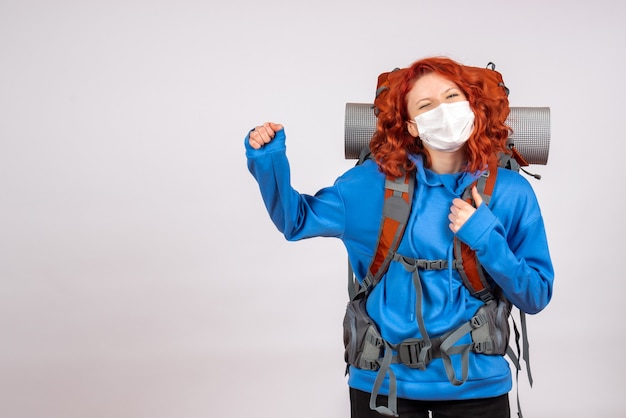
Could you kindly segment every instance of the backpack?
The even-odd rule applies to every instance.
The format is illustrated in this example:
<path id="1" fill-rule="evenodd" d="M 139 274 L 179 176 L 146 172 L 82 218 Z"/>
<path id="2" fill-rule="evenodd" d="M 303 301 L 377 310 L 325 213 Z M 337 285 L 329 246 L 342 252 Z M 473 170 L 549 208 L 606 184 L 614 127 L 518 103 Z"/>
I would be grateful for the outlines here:
<path id="1" fill-rule="evenodd" d="M 509 346 L 510 334 L 509 319 L 511 315 L 512 305 L 490 281 L 472 249 L 455 237 L 453 268 L 457 270 L 470 294 L 485 302 L 470 320 L 458 328 L 442 336 L 434 338 L 428 336 L 421 312 L 421 286 L 418 269 L 440 270 L 449 268 L 447 260 L 430 260 L 409 258 L 396 253 L 410 214 L 415 177 L 413 170 L 399 177 L 387 176 L 385 180 L 385 197 L 376 251 L 370 262 L 366 276 L 359 284 L 349 263 L 349 280 L 348 289 L 350 298 L 344 318 L 344 357 L 347 364 L 346 373 L 351 365 L 361 369 L 378 371 L 370 397 L 370 408 L 384 415 L 397 416 L 397 398 L 395 377 L 390 365 L 398 362 L 412 368 L 424 369 L 432 359 L 441 357 L 449 380 L 454 385 L 462 385 L 468 377 L 469 351 L 490 355 L 508 355 L 516 369 L 516 378 L 521 370 L 520 357 L 524 359 L 530 384 L 532 387 L 525 314 L 519 310 L 521 334 L 513 320 L 517 353 Z M 422 338 L 406 340 L 395 346 L 382 338 L 375 323 L 367 314 L 366 307 L 367 296 L 385 273 L 392 259 L 399 262 L 412 273 L 417 296 L 416 317 Z M 484 174 L 465 190 L 462 198 L 472 204 L 471 187 L 476 186 L 484 202 L 488 204 L 497 179 L 498 166 L 517 171 L 529 165 L 510 140 L 509 145 L 511 152 L 492 160 Z M 484 81 L 484 87 L 490 94 L 508 96 L 509 92 L 494 64 L 490 63 L 486 68 L 464 67 Z M 374 106 L 374 114 L 385 104 L 381 97 L 389 89 L 389 79 L 401 75 L 402 68 L 379 75 Z M 377 405 L 377 397 L 386 374 L 390 375 L 388 405 Z M 456 376 L 451 360 L 452 355 L 461 355 L 462 376 Z M 366 146 L 359 157 L 357 165 L 371 157 Z M 466 334 L 471 334 L 472 344 L 455 345 Z M 522 417 L 518 391 L 518 416 Z M 519 347 L 521 337 L 523 350 Z M 541 176 L 528 173 L 537 178 Z"/>

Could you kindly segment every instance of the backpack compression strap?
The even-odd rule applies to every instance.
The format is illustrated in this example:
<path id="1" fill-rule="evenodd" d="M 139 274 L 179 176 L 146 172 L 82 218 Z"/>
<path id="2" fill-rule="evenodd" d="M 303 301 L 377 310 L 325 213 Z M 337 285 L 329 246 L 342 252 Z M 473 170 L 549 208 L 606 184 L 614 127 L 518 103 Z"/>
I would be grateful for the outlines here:
<path id="1" fill-rule="evenodd" d="M 409 216 L 413 190 L 415 180 L 413 170 L 400 177 L 387 176 L 385 183 L 385 198 L 379 233 L 378 242 L 376 250 L 369 267 L 366 276 L 363 280 L 363 286 L 367 292 L 377 284 L 381 277 L 385 272 L 397 249 L 403 234 Z"/>
<path id="2" fill-rule="evenodd" d="M 484 271 L 473 250 L 459 239 L 455 236 L 454 241 L 454 248 L 455 258 L 463 261 L 458 264 L 458 271 L 465 285 L 473 296 L 478 298 L 486 303 L 494 298 L 491 287 L 487 279 Z M 487 170 L 469 187 L 464 192 L 463 199 L 469 203 L 474 203 L 471 194 L 471 188 L 475 185 L 485 204 L 489 204 L 496 180 L 498 167 L 496 161 L 490 163 Z"/>

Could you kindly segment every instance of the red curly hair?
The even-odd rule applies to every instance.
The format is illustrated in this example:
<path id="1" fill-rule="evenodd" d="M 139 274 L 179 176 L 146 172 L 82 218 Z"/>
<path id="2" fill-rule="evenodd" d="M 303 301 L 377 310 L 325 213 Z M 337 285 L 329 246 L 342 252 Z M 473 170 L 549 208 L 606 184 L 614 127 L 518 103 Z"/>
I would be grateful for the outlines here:
<path id="1" fill-rule="evenodd" d="M 474 130 L 464 147 L 467 160 L 466 170 L 472 172 L 484 169 L 492 158 L 502 152 L 511 152 L 506 145 L 511 129 L 505 123 L 509 113 L 509 106 L 506 89 L 499 73 L 490 69 L 464 66 L 446 57 L 434 57 L 420 60 L 414 63 L 408 68 L 397 70 L 387 74 L 385 86 L 376 98 L 375 105 L 377 112 L 377 127 L 370 143 L 370 149 L 382 172 L 395 176 L 401 176 L 404 170 L 412 170 L 415 166 L 408 158 L 408 154 L 424 154 L 426 166 L 430 165 L 430 157 L 421 140 L 415 138 L 409 134 L 406 122 L 410 120 L 407 110 L 407 95 L 417 80 L 425 74 L 435 73 L 452 81 L 464 92 L 475 115 Z"/>

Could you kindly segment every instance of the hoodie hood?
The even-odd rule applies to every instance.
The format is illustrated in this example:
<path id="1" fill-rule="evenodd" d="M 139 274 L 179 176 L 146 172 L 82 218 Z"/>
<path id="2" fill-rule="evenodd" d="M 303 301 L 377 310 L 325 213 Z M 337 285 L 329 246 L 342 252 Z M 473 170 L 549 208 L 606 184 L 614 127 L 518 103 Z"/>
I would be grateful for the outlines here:
<path id="1" fill-rule="evenodd" d="M 438 174 L 431 170 L 424 167 L 424 159 L 422 154 L 410 155 L 409 158 L 415 165 L 417 169 L 417 181 L 432 187 L 443 186 L 452 194 L 460 197 L 466 188 L 472 184 L 481 174 L 480 172 L 473 173 L 467 172 L 462 172 L 450 174 Z"/>

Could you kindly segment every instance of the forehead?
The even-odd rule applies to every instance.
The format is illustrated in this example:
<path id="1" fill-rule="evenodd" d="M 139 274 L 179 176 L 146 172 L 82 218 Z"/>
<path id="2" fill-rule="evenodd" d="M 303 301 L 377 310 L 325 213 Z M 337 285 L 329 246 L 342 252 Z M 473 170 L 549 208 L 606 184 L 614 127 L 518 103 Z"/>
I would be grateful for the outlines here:
<path id="1" fill-rule="evenodd" d="M 459 88 L 457 84 L 446 78 L 436 73 L 428 73 L 417 79 L 406 97 L 410 100 L 408 101 L 414 102 L 426 98 L 433 98 L 438 97 L 451 89 Z"/>

